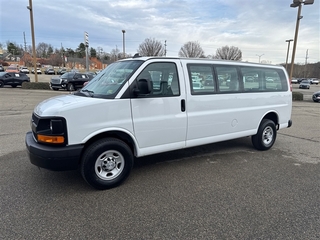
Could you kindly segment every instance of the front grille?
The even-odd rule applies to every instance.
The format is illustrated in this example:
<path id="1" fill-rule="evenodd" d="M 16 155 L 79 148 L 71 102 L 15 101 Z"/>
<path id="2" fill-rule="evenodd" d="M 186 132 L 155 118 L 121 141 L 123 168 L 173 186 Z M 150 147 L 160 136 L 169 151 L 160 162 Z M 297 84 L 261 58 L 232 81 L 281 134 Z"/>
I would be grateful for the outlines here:
<path id="1" fill-rule="evenodd" d="M 51 79 L 51 83 L 54 84 L 60 84 L 61 83 L 61 79 Z"/>
<path id="2" fill-rule="evenodd" d="M 34 138 L 37 139 L 36 130 L 39 123 L 40 118 L 34 113 L 32 115 L 31 123 L 31 127 Z"/>
<path id="3" fill-rule="evenodd" d="M 39 119 L 40 119 L 34 112 L 32 115 L 32 122 L 36 123 L 34 124 L 37 125 L 38 125 Z"/>

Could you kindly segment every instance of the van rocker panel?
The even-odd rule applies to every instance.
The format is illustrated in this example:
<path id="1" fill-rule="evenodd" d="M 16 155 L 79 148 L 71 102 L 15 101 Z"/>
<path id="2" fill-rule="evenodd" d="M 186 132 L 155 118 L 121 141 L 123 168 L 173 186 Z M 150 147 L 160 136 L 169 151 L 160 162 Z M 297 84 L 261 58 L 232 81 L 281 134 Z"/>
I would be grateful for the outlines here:
<path id="1" fill-rule="evenodd" d="M 29 158 L 31 163 L 39 167 L 55 171 L 76 170 L 79 166 L 80 158 L 84 145 L 61 146 L 63 147 L 43 145 L 36 142 L 33 137 L 31 130 L 26 135 L 25 141 L 28 152 Z"/>

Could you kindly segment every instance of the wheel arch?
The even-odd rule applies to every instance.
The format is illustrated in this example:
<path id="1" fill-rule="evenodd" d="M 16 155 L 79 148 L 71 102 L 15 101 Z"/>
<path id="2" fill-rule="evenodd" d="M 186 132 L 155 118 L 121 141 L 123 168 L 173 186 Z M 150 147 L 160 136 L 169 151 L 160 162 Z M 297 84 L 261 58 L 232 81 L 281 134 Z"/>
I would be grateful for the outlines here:
<path id="1" fill-rule="evenodd" d="M 260 124 L 263 119 L 268 119 L 274 122 L 276 126 L 276 129 L 279 130 L 279 117 L 277 113 L 275 112 L 269 112 L 261 119 Z"/>
<path id="2" fill-rule="evenodd" d="M 128 145 L 132 152 L 135 157 L 137 153 L 136 144 L 133 138 L 129 134 L 122 131 L 117 130 L 113 130 L 111 131 L 103 132 L 96 135 L 90 138 L 84 145 L 83 152 L 94 142 L 104 138 L 113 138 L 118 139 L 124 142 Z"/>

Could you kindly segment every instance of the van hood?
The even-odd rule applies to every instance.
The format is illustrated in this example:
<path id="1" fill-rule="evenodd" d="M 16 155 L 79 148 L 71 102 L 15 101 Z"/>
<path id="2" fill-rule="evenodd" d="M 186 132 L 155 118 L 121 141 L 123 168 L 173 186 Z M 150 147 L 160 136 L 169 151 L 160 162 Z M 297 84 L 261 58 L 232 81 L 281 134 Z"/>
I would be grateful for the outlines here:
<path id="1" fill-rule="evenodd" d="M 92 104 L 95 102 L 101 102 L 101 99 L 91 98 L 73 95 L 74 94 L 69 94 L 67 95 L 62 95 L 47 99 L 37 105 L 34 110 L 34 113 L 39 116 L 57 116 L 61 115 L 61 113 L 69 110 L 74 108 L 83 107 L 87 105 Z"/>

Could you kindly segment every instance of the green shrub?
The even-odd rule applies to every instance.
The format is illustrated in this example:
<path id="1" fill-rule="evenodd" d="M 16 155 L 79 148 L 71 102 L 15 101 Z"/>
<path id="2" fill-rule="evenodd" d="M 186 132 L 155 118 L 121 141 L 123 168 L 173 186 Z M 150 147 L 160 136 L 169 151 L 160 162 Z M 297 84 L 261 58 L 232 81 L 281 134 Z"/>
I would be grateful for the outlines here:
<path id="1" fill-rule="evenodd" d="M 25 89 L 34 89 L 49 90 L 51 89 L 49 83 L 45 82 L 23 82 L 22 84 L 22 88 Z"/>
<path id="2" fill-rule="evenodd" d="M 303 94 L 299 92 L 292 92 L 292 100 L 295 101 L 302 101 L 303 99 Z"/>

